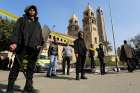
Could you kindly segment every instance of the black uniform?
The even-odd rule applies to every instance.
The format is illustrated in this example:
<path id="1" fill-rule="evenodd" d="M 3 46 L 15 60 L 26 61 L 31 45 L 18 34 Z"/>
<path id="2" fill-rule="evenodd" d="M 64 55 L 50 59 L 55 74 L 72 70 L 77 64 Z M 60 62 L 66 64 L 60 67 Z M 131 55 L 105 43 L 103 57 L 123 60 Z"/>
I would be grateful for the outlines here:
<path id="1" fill-rule="evenodd" d="M 18 19 L 16 23 L 16 28 L 13 36 L 11 40 L 11 42 L 17 44 L 16 52 L 16 56 L 14 60 L 13 66 L 10 71 L 9 76 L 7 91 L 9 93 L 13 93 L 8 91 L 13 91 L 13 89 L 14 83 L 17 78 L 19 71 L 21 67 L 21 66 L 18 61 L 22 62 L 25 57 L 28 62 L 27 64 L 26 75 L 26 83 L 24 89 L 26 91 L 32 91 L 33 87 L 32 85 L 33 83 L 32 78 L 33 80 L 33 75 L 36 62 L 38 54 L 39 54 L 40 48 L 39 50 L 38 46 L 42 46 L 43 42 L 42 32 L 40 24 L 37 17 L 35 17 L 35 21 L 33 21 L 26 15 L 24 15 L 24 16 Z"/>
<path id="2" fill-rule="evenodd" d="M 84 39 L 80 38 L 78 38 L 78 39 L 74 41 L 74 48 L 75 54 L 78 54 L 78 58 L 76 58 L 77 62 L 76 63 L 76 76 L 79 77 L 79 73 L 81 72 L 81 78 L 84 77 L 85 71 L 84 72 L 84 67 L 86 56 L 87 49 L 85 44 Z"/>
<path id="3" fill-rule="evenodd" d="M 99 48 L 97 49 L 98 55 L 98 56 L 100 63 L 100 69 L 101 75 L 105 74 L 105 66 L 104 55 L 105 57 L 104 53 L 103 48 Z"/>

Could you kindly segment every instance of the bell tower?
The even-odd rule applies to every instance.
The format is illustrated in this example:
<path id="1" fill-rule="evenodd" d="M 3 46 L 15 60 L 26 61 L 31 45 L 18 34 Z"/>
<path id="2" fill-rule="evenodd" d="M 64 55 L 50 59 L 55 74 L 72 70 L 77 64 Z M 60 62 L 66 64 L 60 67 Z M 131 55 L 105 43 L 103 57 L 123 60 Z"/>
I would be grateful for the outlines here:
<path id="1" fill-rule="evenodd" d="M 109 43 L 107 39 L 107 35 L 105 29 L 105 23 L 104 18 L 103 11 L 100 7 L 96 10 L 97 18 L 97 23 L 99 38 L 99 42 L 103 43 L 105 47 L 104 47 L 106 55 L 107 53 L 108 49 L 107 51 L 108 43 Z"/>
<path id="2" fill-rule="evenodd" d="M 91 6 L 88 4 L 84 12 L 83 13 L 83 17 L 84 15 L 82 22 L 83 20 L 83 26 L 84 38 L 86 45 L 87 48 L 89 48 L 92 43 L 94 46 L 94 48 L 97 48 L 99 44 L 99 37 L 96 24 L 96 19 L 95 14 Z"/>
<path id="3" fill-rule="evenodd" d="M 73 37 L 76 38 L 78 37 L 78 33 L 80 30 L 80 28 L 77 16 L 74 14 L 73 14 L 69 21 L 68 30 L 68 35 Z"/>
<path id="4" fill-rule="evenodd" d="M 99 38 L 100 36 L 99 41 L 103 43 L 106 42 L 107 42 L 107 35 L 105 31 L 105 24 L 104 19 L 103 10 L 99 7 L 96 12 L 97 16 L 97 24 L 99 36 Z"/>

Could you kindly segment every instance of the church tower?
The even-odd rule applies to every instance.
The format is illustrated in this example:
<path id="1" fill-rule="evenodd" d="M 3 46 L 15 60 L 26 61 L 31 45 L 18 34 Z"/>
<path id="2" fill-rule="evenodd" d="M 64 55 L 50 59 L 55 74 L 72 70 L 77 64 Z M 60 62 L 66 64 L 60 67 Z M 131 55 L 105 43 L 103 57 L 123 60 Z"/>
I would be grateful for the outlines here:
<path id="1" fill-rule="evenodd" d="M 73 14 L 69 21 L 68 30 L 68 35 L 73 37 L 76 38 L 78 37 L 78 33 L 80 30 L 80 28 L 77 16 L 74 14 Z"/>
<path id="2" fill-rule="evenodd" d="M 103 43 L 105 47 L 104 46 L 105 52 L 107 55 L 107 48 L 109 43 L 107 39 L 107 35 L 105 29 L 105 25 L 104 18 L 103 11 L 100 7 L 96 10 L 97 18 L 97 25 L 99 37 L 99 42 Z"/>
<path id="3" fill-rule="evenodd" d="M 88 4 L 83 14 L 84 18 L 83 19 L 83 26 L 84 38 L 87 48 L 90 48 L 90 45 L 93 44 L 95 49 L 96 48 L 97 48 L 99 44 L 99 37 L 96 24 L 96 19 L 95 14 L 91 6 Z"/>
<path id="4" fill-rule="evenodd" d="M 96 12 L 97 16 L 97 25 L 99 36 L 99 42 L 103 42 L 101 43 L 107 42 L 107 35 L 105 31 L 105 24 L 104 19 L 103 10 L 99 7 Z"/>

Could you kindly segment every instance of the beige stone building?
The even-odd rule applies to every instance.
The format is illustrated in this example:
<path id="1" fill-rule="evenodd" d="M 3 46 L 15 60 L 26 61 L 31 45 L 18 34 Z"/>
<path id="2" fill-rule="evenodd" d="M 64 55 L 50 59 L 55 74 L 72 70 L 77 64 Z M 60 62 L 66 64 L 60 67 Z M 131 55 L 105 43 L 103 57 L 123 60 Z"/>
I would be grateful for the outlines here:
<path id="1" fill-rule="evenodd" d="M 107 48 L 109 41 L 108 43 L 107 35 L 105 29 L 105 23 L 104 19 L 103 10 L 99 7 L 96 12 L 97 16 L 97 25 L 99 37 L 99 42 L 103 43 L 105 47 L 104 48 L 106 54 L 108 54 Z"/>
<path id="2" fill-rule="evenodd" d="M 99 7 L 96 12 L 97 16 L 97 25 L 99 36 L 99 42 L 107 42 L 108 40 L 107 39 L 107 35 L 105 29 L 105 23 L 104 19 L 103 10 Z"/>
<path id="3" fill-rule="evenodd" d="M 68 30 L 67 34 L 70 36 L 71 36 L 76 39 L 78 35 L 78 33 L 80 30 L 79 22 L 78 21 L 78 17 L 74 14 L 73 14 L 69 21 L 69 24 L 67 28 L 68 28 Z"/>
<path id="4" fill-rule="evenodd" d="M 82 20 L 83 22 L 83 26 L 84 38 L 87 48 L 90 48 L 90 45 L 93 44 L 95 49 L 96 48 L 97 48 L 99 44 L 99 37 L 97 29 L 96 20 L 96 16 L 94 15 L 96 15 L 94 11 L 90 5 L 88 4 L 84 12 L 83 13 L 83 20 Z"/>
<path id="5" fill-rule="evenodd" d="M 67 32 L 69 36 L 71 36 L 76 39 L 78 37 L 76 37 L 78 32 L 81 31 L 85 32 L 84 33 L 84 38 L 87 48 L 89 48 L 92 43 L 94 46 L 94 48 L 97 48 L 100 42 L 101 43 L 106 44 L 104 43 L 108 42 L 107 37 L 107 35 L 105 31 L 105 25 L 103 11 L 101 8 L 98 8 L 95 12 L 93 9 L 90 4 L 88 4 L 83 12 L 83 17 L 82 22 L 83 24 L 81 28 L 82 28 L 84 29 L 80 29 L 78 17 L 75 14 L 70 18 L 68 28 L 68 32 Z"/>

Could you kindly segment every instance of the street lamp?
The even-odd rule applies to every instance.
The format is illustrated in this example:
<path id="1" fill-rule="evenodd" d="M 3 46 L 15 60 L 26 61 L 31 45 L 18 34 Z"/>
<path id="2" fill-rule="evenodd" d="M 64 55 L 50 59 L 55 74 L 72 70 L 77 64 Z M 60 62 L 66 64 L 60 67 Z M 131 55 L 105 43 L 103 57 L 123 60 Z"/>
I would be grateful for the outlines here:
<path id="1" fill-rule="evenodd" d="M 116 64 L 117 72 L 119 72 L 118 62 L 117 55 L 116 46 L 115 37 L 114 28 L 112 15 L 111 4 L 111 0 L 109 0 L 109 11 L 111 23 L 111 27 L 112 31 L 113 41 L 115 54 L 115 60 Z M 93 0 L 93 1 L 94 1 L 95 0 Z"/>
<path id="2" fill-rule="evenodd" d="M 111 23 L 112 32 L 113 38 L 114 47 L 115 55 L 115 60 L 116 64 L 117 72 L 119 72 L 118 62 L 117 55 L 116 46 L 115 37 L 114 28 L 112 15 L 111 4 L 111 0 L 109 0 L 109 10 Z"/>

